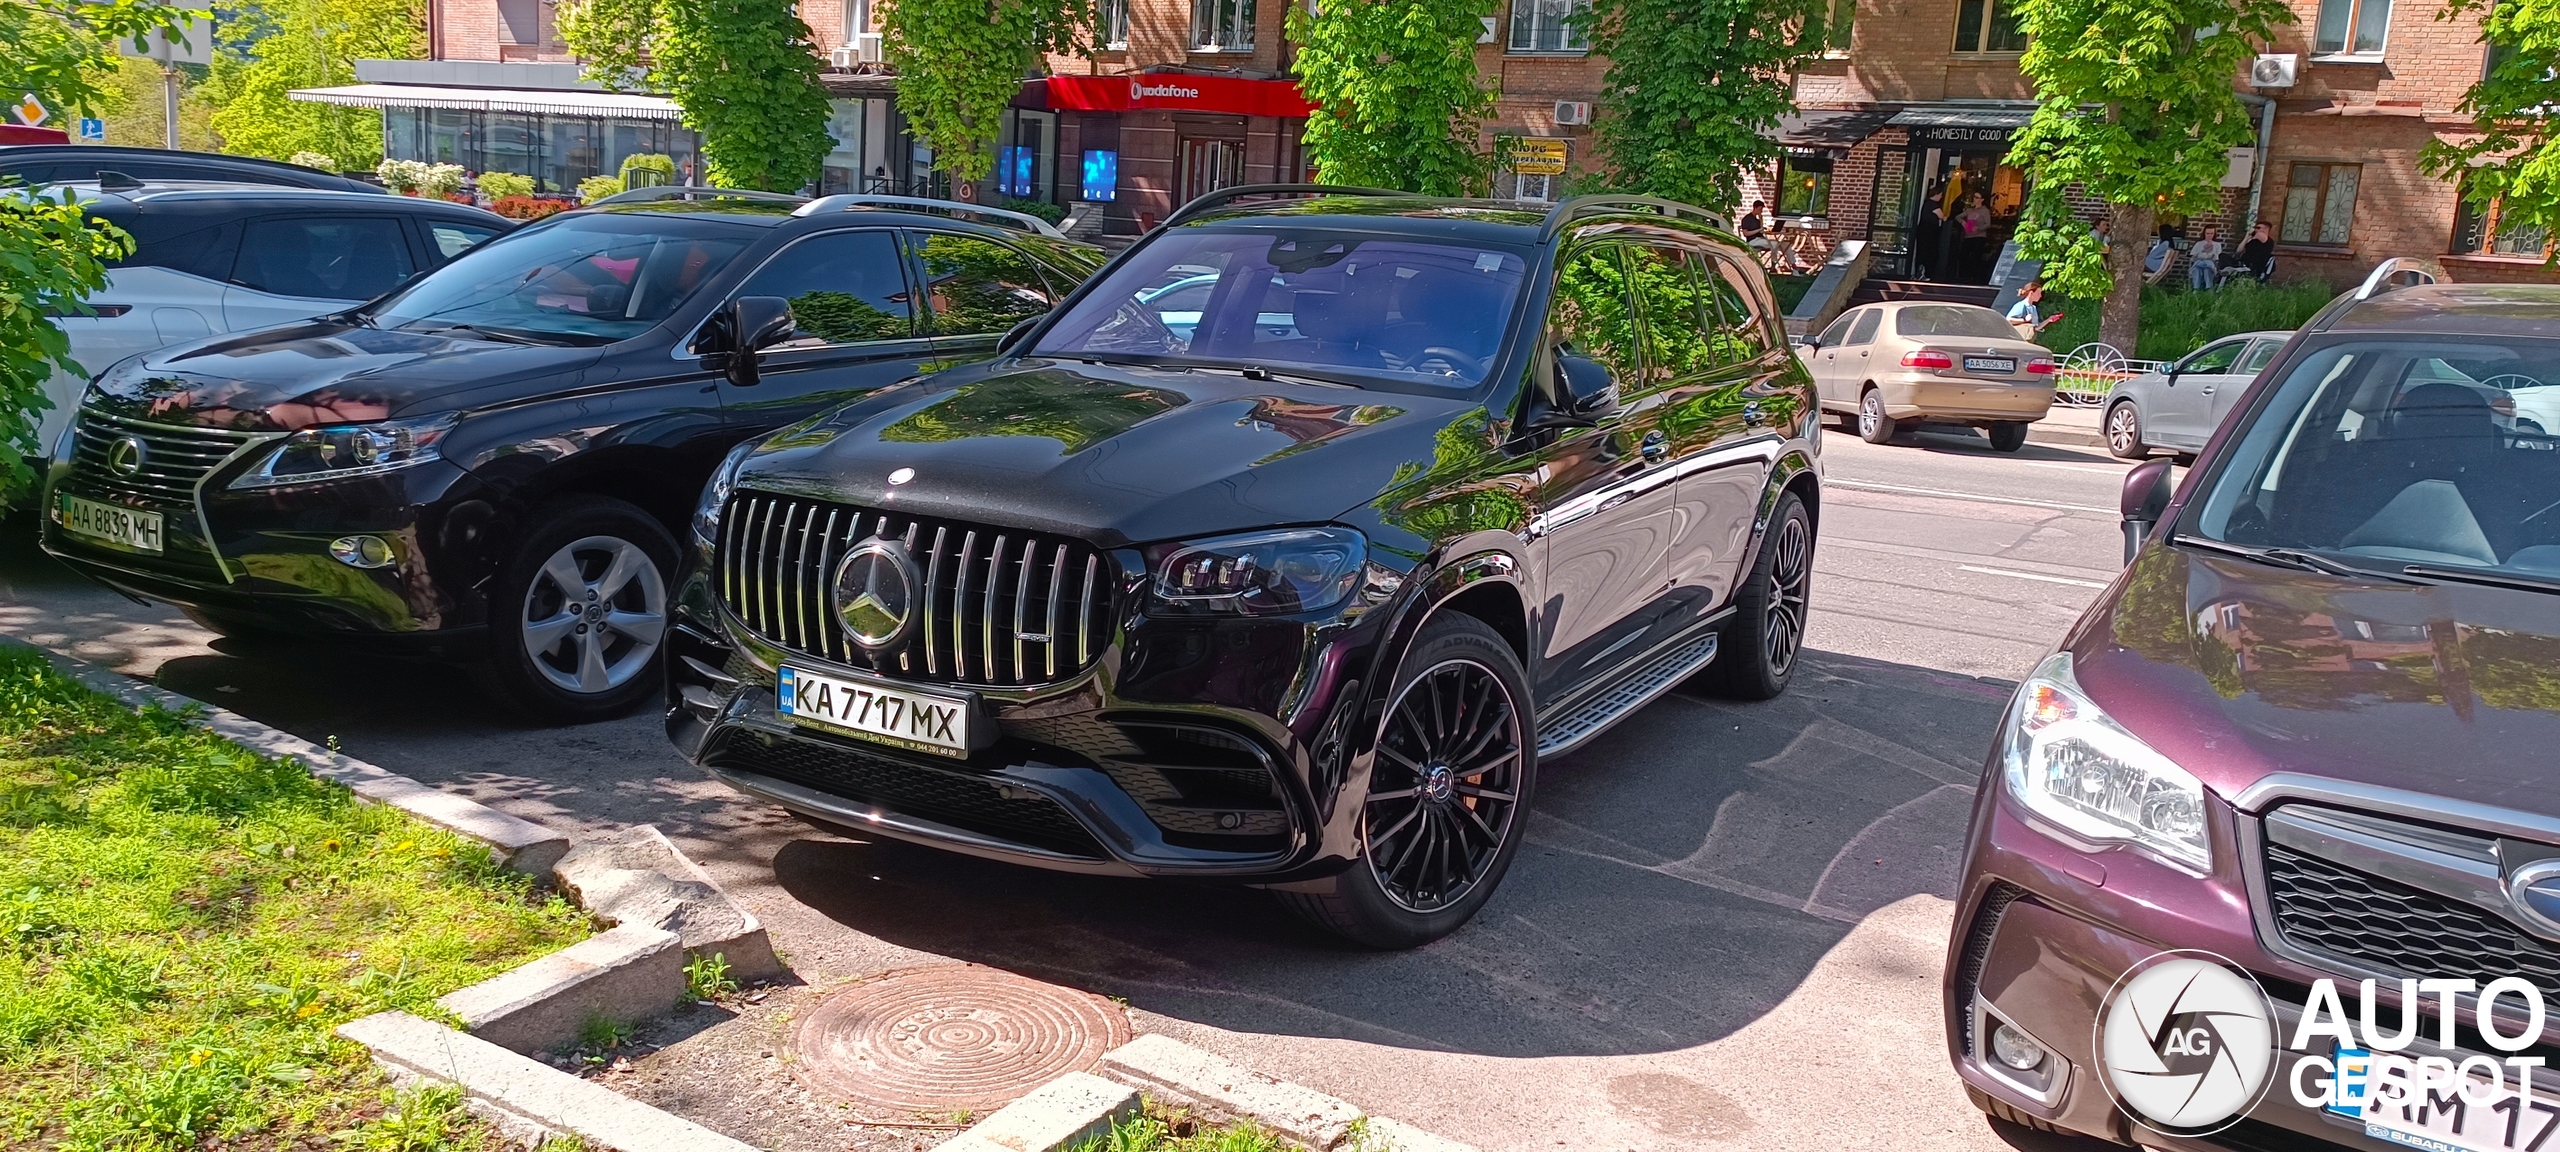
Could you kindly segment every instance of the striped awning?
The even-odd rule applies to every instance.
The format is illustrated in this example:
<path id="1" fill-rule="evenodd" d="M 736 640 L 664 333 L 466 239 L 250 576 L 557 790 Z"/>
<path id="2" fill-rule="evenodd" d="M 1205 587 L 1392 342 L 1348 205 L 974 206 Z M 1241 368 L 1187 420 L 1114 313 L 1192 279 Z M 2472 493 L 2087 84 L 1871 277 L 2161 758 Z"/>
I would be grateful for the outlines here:
<path id="1" fill-rule="evenodd" d="M 681 114 L 674 102 L 664 97 L 644 94 L 570 90 L 515 90 L 376 83 L 367 83 L 324 88 L 291 90 L 288 95 L 296 100 L 369 108 L 430 108 L 499 112 L 534 113 L 655 120 L 677 120 Z"/>

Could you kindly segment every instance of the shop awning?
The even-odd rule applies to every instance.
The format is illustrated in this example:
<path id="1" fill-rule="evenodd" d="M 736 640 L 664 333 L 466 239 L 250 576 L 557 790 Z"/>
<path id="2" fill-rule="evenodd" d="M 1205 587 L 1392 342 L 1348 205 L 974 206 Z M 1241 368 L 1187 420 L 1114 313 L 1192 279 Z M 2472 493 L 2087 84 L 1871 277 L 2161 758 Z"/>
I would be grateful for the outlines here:
<path id="1" fill-rule="evenodd" d="M 1794 148 L 1830 149 L 1847 149 L 1864 140 L 1893 120 L 1894 113 L 1878 110 L 1810 110 L 1782 115 L 1770 138 L 1782 145 Z"/>
<path id="2" fill-rule="evenodd" d="M 290 91 L 287 95 L 296 100 L 369 108 L 426 108 L 663 120 L 678 120 L 681 113 L 672 100 L 655 95 L 569 90 L 512 90 L 373 83 Z"/>
<path id="3" fill-rule="evenodd" d="M 2026 126 L 2035 114 L 2033 106 L 2001 106 L 1929 105 L 1904 109 L 1892 115 L 1888 124 L 1909 127 L 1981 128 L 2011 129 Z"/>
<path id="4" fill-rule="evenodd" d="M 1305 118 L 1312 110 L 1295 81 L 1227 76 L 1160 72 L 1117 76 L 1052 76 L 1045 79 L 1046 105 L 1051 110 L 1122 111 L 1155 109 L 1290 118 Z"/>

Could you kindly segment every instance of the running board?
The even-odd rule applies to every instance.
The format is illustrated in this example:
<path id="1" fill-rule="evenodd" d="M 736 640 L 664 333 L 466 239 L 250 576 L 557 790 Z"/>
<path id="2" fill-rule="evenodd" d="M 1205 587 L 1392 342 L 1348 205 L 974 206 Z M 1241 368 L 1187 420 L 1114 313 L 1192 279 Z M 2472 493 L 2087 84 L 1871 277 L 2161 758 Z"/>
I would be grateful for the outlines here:
<path id="1" fill-rule="evenodd" d="M 1718 652 L 1718 633 L 1711 632 L 1678 648 L 1555 723 L 1541 725 L 1536 755 L 1542 760 L 1565 753 L 1595 737 L 1711 663 Z"/>

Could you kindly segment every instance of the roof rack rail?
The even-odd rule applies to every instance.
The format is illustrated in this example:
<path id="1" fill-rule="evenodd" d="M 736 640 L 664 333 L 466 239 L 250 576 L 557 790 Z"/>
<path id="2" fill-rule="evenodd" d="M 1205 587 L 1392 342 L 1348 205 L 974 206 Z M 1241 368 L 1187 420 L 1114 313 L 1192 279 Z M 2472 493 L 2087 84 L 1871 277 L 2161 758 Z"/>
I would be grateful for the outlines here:
<path id="1" fill-rule="evenodd" d="M 2401 288 L 2442 282 L 2444 278 L 2442 266 L 2435 259 L 2424 257 L 2392 257 L 2378 264 L 2351 294 L 2353 299 L 2361 301 Z"/>
<path id="2" fill-rule="evenodd" d="M 1549 213 L 1541 235 L 1541 243 L 1550 240 L 1574 219 L 1604 211 L 1645 208 L 1666 216 L 1690 216 L 1729 232 L 1733 226 L 1725 215 L 1668 199 L 1646 196 L 1594 194 L 1570 197 L 1558 203 Z"/>
<path id="3" fill-rule="evenodd" d="M 1341 196 L 1380 196 L 1391 197 L 1416 195 L 1409 192 L 1371 187 L 1296 183 L 1263 183 L 1233 186 L 1209 191 L 1184 204 L 1165 220 L 1164 226 L 1171 226 L 1241 198 L 1258 195 Z"/>
<path id="4" fill-rule="evenodd" d="M 586 207 L 674 200 L 739 199 L 758 201 L 801 203 L 808 198 L 793 194 L 753 190 L 681 185 L 661 185 L 633 189 L 611 195 L 591 203 Z"/>
<path id="5" fill-rule="evenodd" d="M 953 200 L 881 194 L 833 194 L 805 203 L 793 212 L 794 216 L 808 216 L 823 212 L 876 208 L 898 208 L 963 217 L 979 217 L 989 224 L 1029 231 L 1054 239 L 1066 239 L 1065 234 L 1047 221 L 1026 213 Z"/>

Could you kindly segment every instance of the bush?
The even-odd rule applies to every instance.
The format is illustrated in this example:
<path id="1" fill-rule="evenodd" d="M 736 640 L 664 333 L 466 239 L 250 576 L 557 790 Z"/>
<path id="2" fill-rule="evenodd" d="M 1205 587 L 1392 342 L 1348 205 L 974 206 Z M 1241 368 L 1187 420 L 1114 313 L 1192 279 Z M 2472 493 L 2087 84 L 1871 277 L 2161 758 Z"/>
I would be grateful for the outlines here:
<path id="1" fill-rule="evenodd" d="M 625 188 L 660 186 L 674 183 L 677 166 L 672 157 L 662 154 L 635 154 L 626 158 L 621 166 L 619 178 Z M 631 179 L 634 172 L 650 173 L 653 178 Z"/>
<path id="2" fill-rule="evenodd" d="M 478 179 L 478 186 L 481 193 L 491 201 L 501 201 L 531 197 L 535 191 L 535 180 L 529 176 L 504 172 L 485 172 Z"/>
<path id="3" fill-rule="evenodd" d="M 1066 210 L 1059 205 L 1023 198 L 1007 197 L 998 205 L 1004 209 L 1034 216 L 1054 225 L 1061 223 L 1066 215 Z"/>
<path id="4" fill-rule="evenodd" d="M 2198 292 L 2160 284 L 2143 289 L 2138 347 L 2126 353 L 2135 359 L 2166 360 L 2181 356 L 2213 340 L 2238 332 L 2296 329 L 2335 297 L 2334 291 L 2323 282 L 2305 280 L 2262 286 L 2244 277 L 2212 291 Z M 2065 316 L 2043 334 L 2042 343 L 2064 353 L 2097 339 L 2100 302 L 2048 298 L 2044 306 L 2048 315 L 2059 309 Z"/>
<path id="5" fill-rule="evenodd" d="M 325 172 L 337 172 L 339 168 L 336 160 L 327 154 L 306 150 L 293 153 L 289 159 L 290 163 Z"/>
<path id="6" fill-rule="evenodd" d="M 607 197 L 626 191 L 624 179 L 619 176 L 598 175 L 582 179 L 577 186 L 576 193 L 581 203 L 592 204 Z"/>
<path id="7" fill-rule="evenodd" d="M 375 172 L 385 188 L 390 191 L 403 194 L 416 194 L 425 178 L 429 166 L 422 162 L 405 160 L 385 159 L 376 166 Z"/>
<path id="8" fill-rule="evenodd" d="M 431 198 L 452 199 L 459 194 L 467 174 L 461 166 L 454 164 L 422 165 L 416 188 L 418 194 Z"/>
<path id="9" fill-rule="evenodd" d="M 489 206 L 491 211 L 510 219 L 525 221 L 539 220 L 569 209 L 574 206 L 563 200 L 535 197 L 527 195 L 516 195 L 499 198 Z"/>

